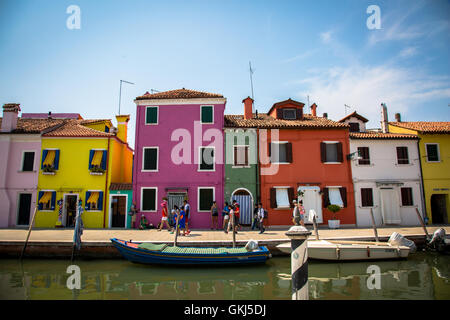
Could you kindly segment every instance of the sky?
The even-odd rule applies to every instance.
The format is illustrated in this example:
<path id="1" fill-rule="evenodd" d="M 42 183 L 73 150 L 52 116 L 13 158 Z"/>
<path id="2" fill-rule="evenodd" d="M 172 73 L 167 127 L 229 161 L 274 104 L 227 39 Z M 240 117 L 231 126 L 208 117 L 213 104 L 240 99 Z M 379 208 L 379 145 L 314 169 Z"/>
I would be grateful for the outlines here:
<path id="1" fill-rule="evenodd" d="M 121 114 L 130 114 L 129 143 L 133 147 L 136 109 L 133 99 L 152 89 L 162 91 L 183 88 L 223 94 L 227 99 L 225 114 L 243 114 L 243 99 L 251 94 L 249 60 L 252 64 L 255 106 L 259 113 L 267 112 L 274 103 L 290 98 L 305 103 L 316 103 L 318 115 L 328 112 L 329 119 L 338 120 L 355 110 L 369 120 L 368 128 L 380 128 L 380 103 L 387 103 L 389 120 L 394 121 L 394 113 L 401 113 L 402 121 L 450 121 L 450 2 L 445 0 L 422 1 L 378 0 L 303 1 L 223 0 L 198 1 L 32 0 L 0 0 L 0 103 L 21 103 L 22 112 L 78 112 L 86 119 L 115 119 L 119 106 L 119 87 L 121 78 L 135 84 L 122 84 Z M 79 29 L 68 28 L 74 21 L 72 11 L 66 12 L 71 4 L 80 8 Z M 379 28 L 372 28 L 375 12 L 367 8 L 372 5 L 379 7 Z"/>

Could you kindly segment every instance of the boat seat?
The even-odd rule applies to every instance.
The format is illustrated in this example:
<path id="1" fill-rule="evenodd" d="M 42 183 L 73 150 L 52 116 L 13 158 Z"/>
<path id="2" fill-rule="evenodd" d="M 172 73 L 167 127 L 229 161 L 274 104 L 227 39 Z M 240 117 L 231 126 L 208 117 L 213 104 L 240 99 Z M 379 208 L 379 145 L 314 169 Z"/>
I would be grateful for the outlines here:
<path id="1" fill-rule="evenodd" d="M 138 248 L 144 249 L 152 251 L 164 251 L 164 249 L 169 245 L 165 244 L 161 244 L 147 243 L 142 243 L 138 245 Z"/>

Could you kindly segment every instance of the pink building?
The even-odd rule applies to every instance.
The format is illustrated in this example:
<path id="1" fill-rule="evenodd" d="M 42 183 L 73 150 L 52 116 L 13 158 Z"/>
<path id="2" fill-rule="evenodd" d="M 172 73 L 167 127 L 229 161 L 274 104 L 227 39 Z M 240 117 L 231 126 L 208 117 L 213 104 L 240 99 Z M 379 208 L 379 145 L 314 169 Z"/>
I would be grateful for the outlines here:
<path id="1" fill-rule="evenodd" d="M 18 115 L 20 108 L 19 104 L 5 104 L 3 107 L 3 118 L 0 118 L 0 205 L 0 228 L 17 227 L 29 225 L 36 203 L 36 190 L 38 182 L 38 178 L 41 150 L 41 134 L 46 132 L 61 125 L 64 120 L 43 118 L 41 119 L 27 119 L 19 118 Z"/>
<path id="2" fill-rule="evenodd" d="M 211 223 L 210 209 L 213 200 L 222 208 L 224 191 L 223 136 L 224 114 L 226 100 L 222 95 L 182 89 L 152 94 L 147 93 L 142 96 L 136 98 L 135 102 L 137 106 L 134 162 L 133 173 L 133 199 L 139 211 L 137 223 L 143 213 L 151 223 L 157 225 L 161 219 L 161 204 L 163 196 L 168 198 L 170 211 L 176 205 L 180 206 L 186 198 L 191 206 L 191 214 L 189 226 L 193 228 L 209 228 Z"/>

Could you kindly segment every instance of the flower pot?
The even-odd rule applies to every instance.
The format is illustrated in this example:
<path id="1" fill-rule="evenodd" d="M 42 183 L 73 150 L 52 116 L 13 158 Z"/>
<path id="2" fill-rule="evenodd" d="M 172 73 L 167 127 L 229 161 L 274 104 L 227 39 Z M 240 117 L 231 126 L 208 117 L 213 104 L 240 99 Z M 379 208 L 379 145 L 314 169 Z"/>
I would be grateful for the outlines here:
<path id="1" fill-rule="evenodd" d="M 335 229 L 339 228 L 340 224 L 340 220 L 328 220 L 328 225 L 330 229 Z"/>

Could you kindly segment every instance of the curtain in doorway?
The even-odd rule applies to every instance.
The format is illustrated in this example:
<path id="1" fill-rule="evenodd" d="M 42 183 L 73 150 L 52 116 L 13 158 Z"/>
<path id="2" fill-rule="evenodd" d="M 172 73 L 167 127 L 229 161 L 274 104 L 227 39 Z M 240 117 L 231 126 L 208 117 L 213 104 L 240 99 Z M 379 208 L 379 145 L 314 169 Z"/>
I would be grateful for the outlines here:
<path id="1" fill-rule="evenodd" d="M 401 220 L 399 206 L 399 201 L 398 194 L 395 189 L 391 188 L 380 188 L 381 206 L 381 211 L 383 219 L 383 223 L 388 224 L 400 224 Z"/>

